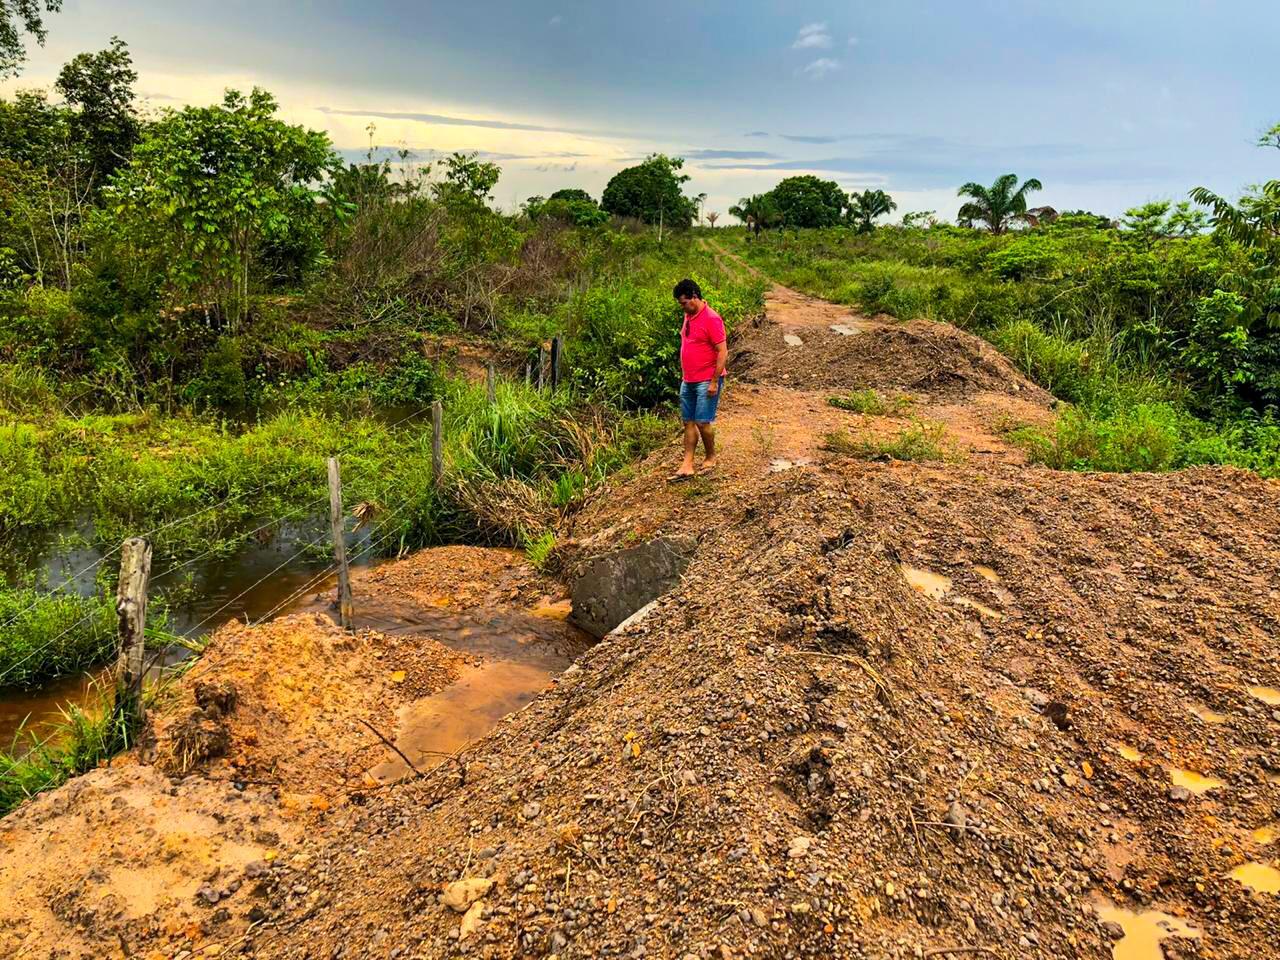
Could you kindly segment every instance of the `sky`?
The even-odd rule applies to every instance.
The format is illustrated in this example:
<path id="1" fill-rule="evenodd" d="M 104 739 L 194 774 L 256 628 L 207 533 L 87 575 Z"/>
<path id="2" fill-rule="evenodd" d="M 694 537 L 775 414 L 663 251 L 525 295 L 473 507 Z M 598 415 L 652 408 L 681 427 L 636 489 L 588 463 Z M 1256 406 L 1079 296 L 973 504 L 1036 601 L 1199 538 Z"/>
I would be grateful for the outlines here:
<path id="1" fill-rule="evenodd" d="M 1044 182 L 1033 203 L 1113 215 L 1153 199 L 1181 199 L 1197 184 L 1235 195 L 1246 185 L 1280 176 L 1280 155 L 1254 146 L 1259 134 L 1280 120 L 1280 5 L 1273 0 L 887 0 L 837 3 L 771 0 L 549 0 L 452 0 L 448 2 L 302 0 L 69 0 L 49 19 L 46 46 L 31 46 L 23 74 L 0 88 L 49 86 L 62 63 L 81 51 L 101 49 L 117 34 L 128 43 L 140 76 L 137 87 L 149 112 L 216 101 L 226 87 L 269 89 L 289 121 L 327 131 L 336 147 L 354 158 L 373 145 L 412 151 L 421 163 L 454 151 L 476 151 L 502 165 L 495 201 L 505 209 L 565 186 L 583 187 L 597 197 L 615 172 L 656 150 L 686 158 L 689 194 L 707 193 L 704 210 L 724 213 L 740 197 L 769 189 L 784 176 L 812 172 L 847 189 L 885 188 L 904 211 L 931 210 L 953 218 L 960 184 L 1012 172 Z"/>

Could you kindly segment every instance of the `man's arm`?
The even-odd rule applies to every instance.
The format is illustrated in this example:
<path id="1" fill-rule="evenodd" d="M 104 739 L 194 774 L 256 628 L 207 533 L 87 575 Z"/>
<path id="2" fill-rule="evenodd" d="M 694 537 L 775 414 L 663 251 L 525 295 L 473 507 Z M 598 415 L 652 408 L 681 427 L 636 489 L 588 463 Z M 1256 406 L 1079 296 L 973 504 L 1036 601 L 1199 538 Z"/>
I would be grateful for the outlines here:
<path id="1" fill-rule="evenodd" d="M 718 392 L 719 386 L 719 378 L 723 376 L 726 372 L 728 352 L 726 340 L 717 344 L 717 354 L 715 368 L 715 376 L 708 386 L 707 391 L 708 395 L 714 396 Z"/>

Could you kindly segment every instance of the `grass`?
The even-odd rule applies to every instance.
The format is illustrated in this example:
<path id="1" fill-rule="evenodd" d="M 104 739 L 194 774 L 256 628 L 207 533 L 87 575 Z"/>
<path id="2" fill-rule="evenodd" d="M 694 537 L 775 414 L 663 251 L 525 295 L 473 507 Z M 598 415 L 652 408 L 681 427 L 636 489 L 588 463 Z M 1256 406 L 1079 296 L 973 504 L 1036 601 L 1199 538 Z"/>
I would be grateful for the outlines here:
<path id="1" fill-rule="evenodd" d="M 48 594 L 31 588 L 0 589 L 0 686 L 29 687 L 56 675 L 80 671 L 103 661 L 116 646 L 117 629 L 114 605 L 104 597 L 86 598 L 67 593 Z"/>
<path id="2" fill-rule="evenodd" d="M 943 424 L 914 419 L 911 424 L 890 438 L 879 438 L 868 432 L 862 436 L 855 436 L 844 430 L 830 432 L 824 436 L 824 449 L 835 454 L 862 459 L 890 459 L 906 461 L 939 461 L 956 459 L 956 454 L 947 448 L 944 441 L 945 428 Z"/>
<path id="3" fill-rule="evenodd" d="M 1012 438 L 1027 448 L 1032 460 L 1065 470 L 1160 471 L 1202 464 L 1229 464 L 1280 477 L 1280 416 L 1270 403 L 1248 398 L 1248 389 L 1267 391 L 1276 378 L 1265 373 L 1266 353 L 1260 346 L 1256 361 L 1233 367 L 1225 336 L 1210 338 L 1200 354 L 1186 352 L 1207 295 L 1224 282 L 1224 272 L 1249 275 L 1240 250 L 1203 237 L 1173 241 L 1140 251 L 1114 230 L 1070 227 L 996 237 L 950 227 L 923 229 L 884 228 L 862 237 L 847 230 L 771 231 L 761 239 L 748 241 L 744 231 L 725 230 L 717 236 L 775 279 L 808 293 L 907 320 L 920 317 L 949 322 L 985 337 L 1036 383 L 1073 405 L 1050 430 L 1019 430 Z M 829 401 L 853 412 L 878 413 L 877 399 L 862 393 Z M 1244 400 L 1227 392 L 1235 382 L 1246 384 Z M 1195 361 L 1206 350 L 1220 351 L 1212 362 Z"/>
<path id="4" fill-rule="evenodd" d="M 910 396 L 899 394 L 887 397 L 872 388 L 867 388 L 847 394 L 829 397 L 827 403 L 834 407 L 860 414 L 877 416 L 903 413 L 911 407 L 914 401 Z"/>
<path id="5" fill-rule="evenodd" d="M 91 770 L 131 744 L 128 723 L 110 707 L 112 692 L 104 687 L 99 690 L 99 706 L 86 709 L 73 704 L 62 708 L 62 718 L 47 736 L 20 752 L 16 741 L 7 752 L 0 751 L 0 817 L 39 793 L 58 787 L 72 777 Z"/>
<path id="6" fill-rule="evenodd" d="M 547 530 L 527 543 L 525 549 L 525 555 L 534 568 L 540 571 L 545 570 L 556 545 L 556 537 L 553 531 Z"/>

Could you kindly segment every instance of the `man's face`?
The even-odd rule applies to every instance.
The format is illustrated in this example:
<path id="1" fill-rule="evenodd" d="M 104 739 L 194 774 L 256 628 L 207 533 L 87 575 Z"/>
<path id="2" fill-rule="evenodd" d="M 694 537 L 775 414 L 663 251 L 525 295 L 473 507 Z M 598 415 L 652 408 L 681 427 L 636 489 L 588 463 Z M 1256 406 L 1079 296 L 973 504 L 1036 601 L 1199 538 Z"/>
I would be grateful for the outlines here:
<path id="1" fill-rule="evenodd" d="M 700 311 L 703 305 L 703 301 L 699 298 L 695 297 L 679 296 L 678 301 L 686 316 L 694 316 Z"/>

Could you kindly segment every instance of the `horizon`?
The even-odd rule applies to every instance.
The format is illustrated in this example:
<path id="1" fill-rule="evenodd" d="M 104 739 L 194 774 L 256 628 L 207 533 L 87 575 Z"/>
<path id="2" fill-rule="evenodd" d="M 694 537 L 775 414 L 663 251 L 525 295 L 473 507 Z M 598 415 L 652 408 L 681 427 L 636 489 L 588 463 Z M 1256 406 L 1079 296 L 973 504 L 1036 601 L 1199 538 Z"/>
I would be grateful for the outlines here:
<path id="1" fill-rule="evenodd" d="M 284 119 L 326 132 L 344 158 L 363 156 L 372 141 L 384 150 L 408 149 L 421 158 L 471 151 L 503 167 L 494 203 L 510 211 L 529 197 L 576 185 L 598 198 L 611 175 L 655 151 L 685 158 L 688 194 L 708 193 L 705 209 L 722 215 L 741 197 L 769 189 L 786 176 L 811 173 L 850 189 L 883 188 L 899 202 L 898 214 L 927 209 L 954 220 L 959 185 L 972 179 L 987 184 L 1006 171 L 1045 182 L 1033 203 L 1115 216 L 1150 200 L 1180 200 L 1199 184 L 1231 196 L 1272 175 L 1270 157 L 1253 142 L 1280 114 L 1267 95 L 1280 81 L 1280 64 L 1267 54 L 1267 28 L 1241 36 L 1215 28 L 1227 18 L 1188 2 L 1171 9 L 1143 0 L 1121 10 L 1092 1 L 1064 11 L 1036 1 L 1015 12 L 988 0 L 961 11 L 919 0 L 876 11 L 851 9 L 845 4 L 707 3 L 692 12 L 664 0 L 640 10 L 567 3 L 481 3 L 447 11 L 386 0 L 356 9 L 344 3 L 280 4 L 265 10 L 237 0 L 214 11 L 195 4 L 73 0 L 48 18 L 45 47 L 28 42 L 28 63 L 2 90 L 50 86 L 60 66 L 79 52 L 103 49 L 115 34 L 127 43 L 139 74 L 138 99 L 150 110 L 216 102 L 226 88 L 264 87 L 278 99 Z M 1259 23 L 1280 24 L 1280 12 L 1270 5 L 1244 0 L 1230 5 Z M 686 36 L 714 38 L 687 52 Z"/>

